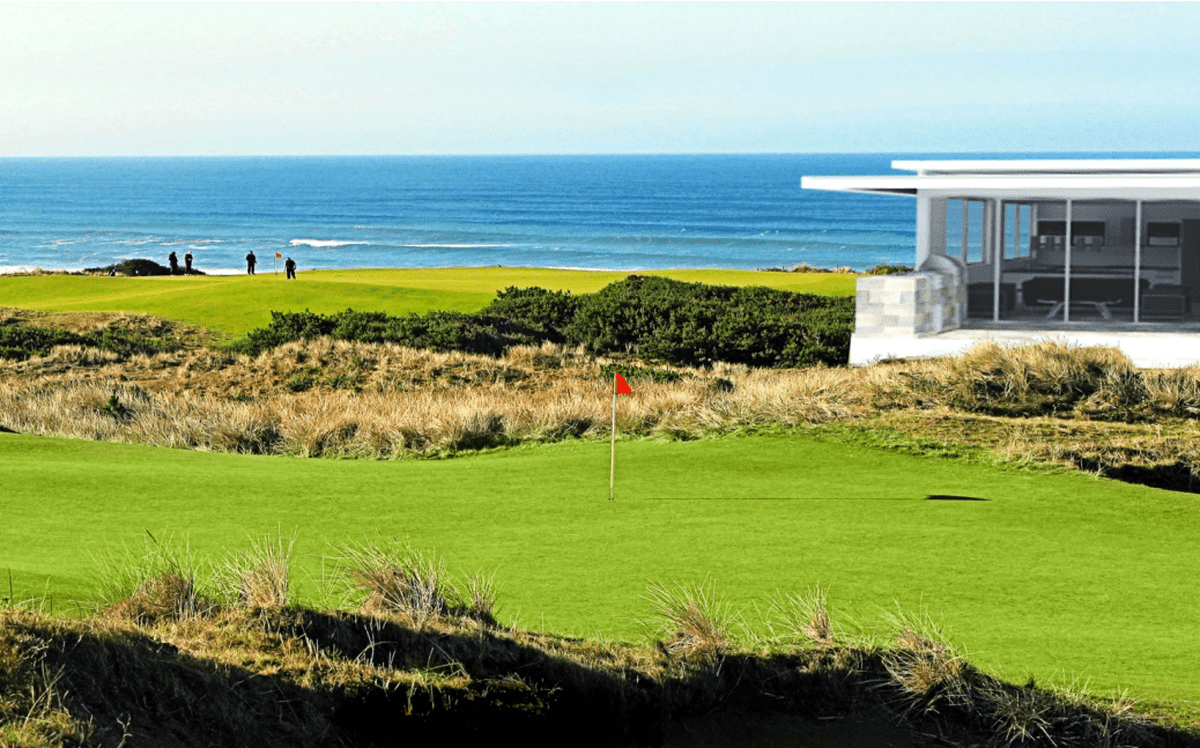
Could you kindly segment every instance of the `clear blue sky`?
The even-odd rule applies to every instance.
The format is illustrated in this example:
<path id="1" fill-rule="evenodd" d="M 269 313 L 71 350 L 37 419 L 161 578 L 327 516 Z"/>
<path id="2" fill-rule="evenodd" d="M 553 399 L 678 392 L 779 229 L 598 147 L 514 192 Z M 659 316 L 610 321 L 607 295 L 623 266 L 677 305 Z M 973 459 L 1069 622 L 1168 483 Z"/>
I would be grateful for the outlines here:
<path id="1" fill-rule="evenodd" d="M 418 154 L 904 151 L 1200 150 L 1200 4 L 1190 3 L 373 3 L 30 4 L 2 2 L 0 6 L 0 155 Z"/>

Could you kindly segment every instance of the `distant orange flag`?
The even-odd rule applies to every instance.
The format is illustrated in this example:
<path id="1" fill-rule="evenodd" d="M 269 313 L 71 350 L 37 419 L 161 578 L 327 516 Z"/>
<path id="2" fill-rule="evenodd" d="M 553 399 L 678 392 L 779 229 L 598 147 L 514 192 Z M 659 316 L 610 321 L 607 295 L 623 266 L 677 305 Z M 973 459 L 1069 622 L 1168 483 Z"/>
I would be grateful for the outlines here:
<path id="1" fill-rule="evenodd" d="M 610 486 L 609 499 L 611 502 L 614 498 L 615 453 L 616 417 L 616 399 L 617 394 L 631 394 L 632 390 L 623 376 L 619 373 L 614 372 L 612 404 L 612 428 L 610 452 Z"/>

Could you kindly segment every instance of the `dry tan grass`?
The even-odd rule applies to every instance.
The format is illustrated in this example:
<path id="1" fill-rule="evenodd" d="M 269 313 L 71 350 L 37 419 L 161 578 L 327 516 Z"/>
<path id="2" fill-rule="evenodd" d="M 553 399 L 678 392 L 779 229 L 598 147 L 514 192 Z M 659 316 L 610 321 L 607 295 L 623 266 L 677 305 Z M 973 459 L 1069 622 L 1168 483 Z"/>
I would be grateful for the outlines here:
<path id="1" fill-rule="evenodd" d="M 835 632 L 830 616 L 827 591 L 819 585 L 815 585 L 800 594 L 778 592 L 770 599 L 765 622 L 774 637 L 785 642 L 806 642 L 818 645 L 832 645 L 835 640 Z"/>
<path id="2" fill-rule="evenodd" d="M 654 581 L 649 584 L 644 598 L 648 603 L 655 619 L 644 624 L 661 651 L 670 656 L 677 656 L 694 663 L 716 667 L 719 663 L 719 658 L 731 648 L 730 636 L 739 616 L 731 610 L 728 604 L 719 600 L 713 580 L 707 579 L 699 584 L 676 583 L 670 587 Z"/>
<path id="3" fill-rule="evenodd" d="M 422 631 L 433 621 L 439 619 L 469 619 L 485 625 L 495 625 L 493 614 L 496 598 L 494 577 L 480 573 L 466 576 L 463 583 L 455 583 L 447 571 L 444 559 L 434 553 L 427 553 L 406 542 L 366 540 L 360 543 L 348 543 L 339 547 L 336 561 L 353 590 L 350 595 L 362 598 L 358 608 L 364 613 L 398 616 Z"/>
<path id="4" fill-rule="evenodd" d="M 477 449 L 526 441 L 556 440 L 606 432 L 610 416 L 610 392 L 598 375 L 603 360 L 561 347 L 518 348 L 502 359 L 322 340 L 291 344 L 256 358 L 226 356 L 208 351 L 133 357 L 119 363 L 106 354 L 89 359 L 87 351 L 60 347 L 44 358 L 0 365 L 0 410 L 3 426 L 18 432 L 219 451 L 375 457 Z M 767 371 L 725 366 L 669 384 L 636 380 L 633 395 L 621 397 L 617 426 L 625 433 L 670 435 L 776 424 L 822 423 L 852 415 L 852 393 L 836 370 Z M 300 392 L 289 391 L 285 383 L 308 373 L 317 383 Z M 720 385 L 719 378 L 732 382 L 732 389 Z"/>
<path id="5" fill-rule="evenodd" d="M 251 548 L 241 551 L 227 551 L 224 561 L 216 567 L 212 584 L 224 600 L 230 604 L 254 608 L 282 608 L 290 604 L 290 570 L 296 538 L 295 531 L 286 542 L 280 528 L 275 535 L 251 539 Z"/>
<path id="6" fill-rule="evenodd" d="M 0 361 L 0 428 L 26 433 L 230 452 L 376 458 L 452 453 L 534 441 L 600 437 L 609 427 L 610 392 L 598 372 L 607 359 L 562 346 L 516 347 L 500 358 L 320 339 L 289 344 L 253 358 L 205 348 L 127 357 L 68 345 L 26 362 Z M 671 384 L 634 380 L 634 393 L 620 398 L 618 425 L 622 433 L 674 439 L 774 427 L 810 426 L 846 422 L 885 427 L 916 440 L 981 446 L 1011 463 L 1062 465 L 1132 481 L 1188 490 L 1200 483 L 1200 369 L 1138 371 L 1115 349 L 1075 349 L 1052 342 L 1015 349 L 985 343 L 958 358 L 893 362 L 855 369 L 757 370 L 721 363 L 709 370 L 677 370 L 689 376 Z"/>

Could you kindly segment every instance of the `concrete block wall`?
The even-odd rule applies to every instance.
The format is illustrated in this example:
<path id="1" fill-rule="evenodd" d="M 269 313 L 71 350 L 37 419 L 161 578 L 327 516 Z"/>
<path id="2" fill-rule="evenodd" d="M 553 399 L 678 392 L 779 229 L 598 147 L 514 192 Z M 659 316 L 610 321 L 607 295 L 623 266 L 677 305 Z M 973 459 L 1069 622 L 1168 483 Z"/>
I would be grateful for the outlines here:
<path id="1" fill-rule="evenodd" d="M 941 273 L 930 271 L 922 271 L 895 275 L 863 277 L 856 282 L 855 336 L 873 337 L 930 334 L 957 327 L 956 306 L 962 303 L 963 285 Z"/>

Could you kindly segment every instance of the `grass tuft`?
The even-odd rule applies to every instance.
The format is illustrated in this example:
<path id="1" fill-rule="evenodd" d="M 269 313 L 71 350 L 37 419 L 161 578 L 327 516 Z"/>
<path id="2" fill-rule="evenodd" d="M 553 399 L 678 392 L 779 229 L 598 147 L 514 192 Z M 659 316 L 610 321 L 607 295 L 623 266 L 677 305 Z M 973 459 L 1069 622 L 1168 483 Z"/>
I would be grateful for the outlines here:
<path id="1" fill-rule="evenodd" d="M 368 539 L 362 543 L 341 545 L 336 561 L 350 584 L 360 592 L 359 609 L 365 613 L 400 615 L 421 629 L 434 620 L 444 618 L 468 618 L 487 625 L 494 625 L 495 588 L 494 577 L 477 574 L 466 578 L 465 591 L 454 584 L 443 559 L 435 554 L 421 551 L 406 541 L 381 542 Z"/>
<path id="2" fill-rule="evenodd" d="M 829 611 L 827 591 L 819 585 L 815 585 L 801 594 L 777 592 L 769 601 L 765 623 L 774 636 L 785 641 L 805 641 L 820 645 L 829 645 L 835 642 L 835 634 Z"/>
<path id="3" fill-rule="evenodd" d="M 99 560 L 102 566 L 100 598 L 105 604 L 107 614 L 112 617 L 146 624 L 161 620 L 188 620 L 211 612 L 216 606 L 198 592 L 196 583 L 198 564 L 185 539 L 181 544 L 168 535 L 161 542 L 146 530 L 143 551 L 139 554 L 126 550 L 121 559 L 114 561 L 101 556 Z"/>
<path id="4" fill-rule="evenodd" d="M 653 619 L 647 626 L 661 651 L 671 656 L 677 656 L 687 659 L 712 660 L 727 652 L 730 646 L 729 634 L 738 617 L 727 604 L 717 598 L 715 580 L 708 578 L 698 584 L 677 583 L 669 586 L 651 581 L 643 598 L 649 603 Z"/>
<path id="5" fill-rule="evenodd" d="M 947 640 L 941 628 L 923 611 L 914 615 L 902 611 L 898 606 L 896 612 L 885 615 L 885 626 L 895 633 L 894 645 L 884 651 L 883 664 L 893 684 L 899 691 L 899 711 L 904 719 L 937 713 L 944 708 L 972 712 L 976 706 L 975 672 Z"/>
<path id="6" fill-rule="evenodd" d="M 251 546 L 248 550 L 227 552 L 224 561 L 215 569 L 213 585 L 219 596 L 229 604 L 254 608 L 282 608 L 290 604 L 290 572 L 297 531 L 286 541 L 280 528 L 275 535 L 251 540 Z"/>

